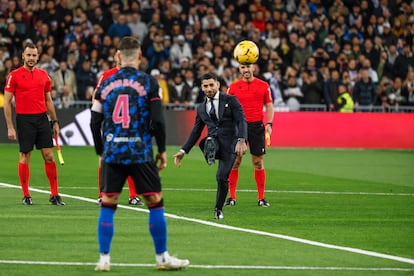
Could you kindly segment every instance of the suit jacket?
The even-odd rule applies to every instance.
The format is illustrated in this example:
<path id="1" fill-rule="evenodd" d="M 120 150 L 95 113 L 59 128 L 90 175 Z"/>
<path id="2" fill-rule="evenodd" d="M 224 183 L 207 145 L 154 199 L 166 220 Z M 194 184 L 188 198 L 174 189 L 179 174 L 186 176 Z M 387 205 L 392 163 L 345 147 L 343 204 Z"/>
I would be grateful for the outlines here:
<path id="1" fill-rule="evenodd" d="M 221 159 L 222 154 L 235 153 L 235 145 L 238 138 L 242 138 L 247 139 L 247 124 L 243 110 L 237 98 L 234 96 L 217 92 L 219 95 L 218 121 L 217 123 L 211 119 L 206 109 L 206 105 L 207 99 L 201 104 L 198 107 L 194 126 L 187 140 L 182 148 L 187 154 L 198 140 L 205 126 L 208 128 L 208 135 L 215 138 L 219 145 L 219 150 L 216 156 L 217 159 Z M 202 145 L 203 141 L 199 144 Z"/>

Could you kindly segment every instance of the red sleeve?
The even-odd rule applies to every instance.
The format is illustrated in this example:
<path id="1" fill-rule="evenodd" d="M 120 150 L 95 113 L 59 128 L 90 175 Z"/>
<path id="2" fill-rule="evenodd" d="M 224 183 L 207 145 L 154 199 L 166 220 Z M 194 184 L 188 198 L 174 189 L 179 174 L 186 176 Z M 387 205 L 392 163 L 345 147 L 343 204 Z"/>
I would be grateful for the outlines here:
<path id="1" fill-rule="evenodd" d="M 47 93 L 47 92 L 51 92 L 52 88 L 52 84 L 50 76 L 45 72 L 45 77 L 46 79 L 44 92 Z"/>
<path id="2" fill-rule="evenodd" d="M 17 79 L 13 76 L 13 72 L 9 73 L 6 79 L 6 83 L 5 88 L 4 90 L 8 92 L 15 93 L 16 89 L 16 84 L 15 79 Z"/>
<path id="3" fill-rule="evenodd" d="M 272 101 L 273 103 L 271 90 L 268 84 L 267 86 L 267 92 L 265 94 L 265 103 L 272 103 Z"/>

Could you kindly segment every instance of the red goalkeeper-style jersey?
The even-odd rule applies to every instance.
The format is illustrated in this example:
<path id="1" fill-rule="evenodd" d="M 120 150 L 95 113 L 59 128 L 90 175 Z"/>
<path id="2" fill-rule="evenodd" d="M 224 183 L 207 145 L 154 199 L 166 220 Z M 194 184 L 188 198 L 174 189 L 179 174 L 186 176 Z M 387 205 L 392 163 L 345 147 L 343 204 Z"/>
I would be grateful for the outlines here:
<path id="1" fill-rule="evenodd" d="M 271 103 L 272 101 L 271 91 L 269 86 L 266 82 L 261 80 L 255 77 L 251 82 L 247 82 L 242 79 L 232 83 L 229 87 L 227 92 L 228 94 L 236 96 L 243 108 L 245 114 L 246 120 L 248 123 L 252 122 L 263 121 L 263 106 L 268 103 Z"/>
<path id="2" fill-rule="evenodd" d="M 14 94 L 15 102 L 15 108 L 16 114 L 39 114 L 47 112 L 46 102 L 45 94 L 51 91 L 51 80 L 46 71 L 35 67 L 31 72 L 23 66 L 10 72 L 6 79 L 5 91 Z"/>
<path id="3" fill-rule="evenodd" d="M 113 68 L 106 71 L 102 73 L 98 80 L 98 81 L 95 88 L 97 90 L 104 80 L 118 72 L 120 70 L 116 67 L 113 67 Z"/>

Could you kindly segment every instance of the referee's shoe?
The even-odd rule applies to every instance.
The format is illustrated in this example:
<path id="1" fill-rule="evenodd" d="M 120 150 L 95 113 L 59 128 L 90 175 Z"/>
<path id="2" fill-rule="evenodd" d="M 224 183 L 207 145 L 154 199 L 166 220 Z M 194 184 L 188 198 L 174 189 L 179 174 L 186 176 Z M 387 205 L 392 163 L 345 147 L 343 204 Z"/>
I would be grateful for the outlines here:
<path id="1" fill-rule="evenodd" d="M 63 206 L 66 204 L 60 199 L 62 198 L 58 195 L 54 196 L 51 196 L 49 200 L 49 201 L 52 205 L 56 205 Z"/>

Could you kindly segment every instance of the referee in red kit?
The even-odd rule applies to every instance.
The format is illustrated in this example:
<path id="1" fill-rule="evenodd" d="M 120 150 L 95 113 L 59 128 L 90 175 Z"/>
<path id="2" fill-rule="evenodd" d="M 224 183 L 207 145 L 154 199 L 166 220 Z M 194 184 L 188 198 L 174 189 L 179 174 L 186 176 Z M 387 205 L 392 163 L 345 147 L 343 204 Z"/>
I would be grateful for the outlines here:
<path id="1" fill-rule="evenodd" d="M 29 166 L 31 153 L 35 144 L 37 149 L 40 149 L 44 160 L 44 164 L 45 172 L 50 184 L 50 203 L 54 205 L 65 205 L 58 193 L 57 170 L 53 150 L 53 138 L 51 128 L 52 125 L 54 137 L 59 135 L 59 126 L 55 110 L 51 96 L 51 80 L 46 71 L 35 67 L 39 57 L 37 46 L 31 43 L 27 43 L 22 54 L 23 66 L 14 70 L 7 76 L 4 94 L 4 113 L 7 125 L 8 137 L 11 140 L 18 140 L 20 153 L 18 165 L 18 173 L 23 193 L 23 204 L 28 205 L 33 204 L 29 189 L 29 181 L 30 173 Z M 17 136 L 12 119 L 12 102 L 14 96 L 15 105 Z M 49 114 L 51 120 L 50 124 L 47 113 Z"/>
<path id="2" fill-rule="evenodd" d="M 257 189 L 258 206 L 265 207 L 269 207 L 270 203 L 264 198 L 266 179 L 266 174 L 264 164 L 265 146 L 265 133 L 272 135 L 272 125 L 274 114 L 271 92 L 269 85 L 265 82 L 255 77 L 254 78 L 255 64 L 250 64 L 244 65 L 240 63 L 239 68 L 242 78 L 232 83 L 229 87 L 227 93 L 236 96 L 239 100 L 243 108 L 248 126 L 248 144 L 252 158 L 252 162 L 254 169 L 254 177 Z M 225 205 L 228 206 L 234 206 L 236 203 L 236 191 L 239 173 L 238 170 L 242 160 L 242 156 L 237 156 L 229 177 L 229 188 L 230 196 Z M 263 110 L 264 106 L 266 111 L 266 125 L 263 124 Z"/>

